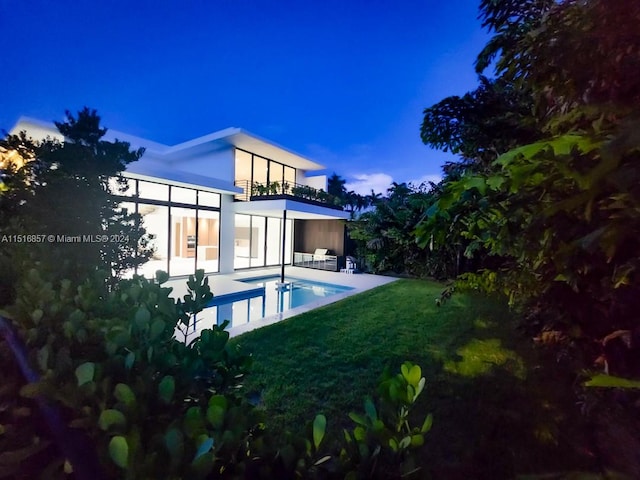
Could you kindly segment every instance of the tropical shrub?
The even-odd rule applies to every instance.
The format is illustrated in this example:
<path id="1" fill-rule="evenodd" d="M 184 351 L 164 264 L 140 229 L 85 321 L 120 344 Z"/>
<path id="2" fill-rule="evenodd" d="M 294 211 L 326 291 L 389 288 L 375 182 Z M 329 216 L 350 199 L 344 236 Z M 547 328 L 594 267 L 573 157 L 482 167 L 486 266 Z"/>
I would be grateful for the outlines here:
<path id="1" fill-rule="evenodd" d="M 379 399 L 377 409 L 374 402 L 368 397 L 364 403 L 365 414 L 350 413 L 349 417 L 356 423 L 356 427 L 351 431 L 344 430 L 345 444 L 340 455 L 347 472 L 346 479 L 369 478 L 407 478 L 420 472 L 416 460 L 411 454 L 411 450 L 420 447 L 424 444 L 424 438 L 431 428 L 433 420 L 431 413 L 427 415 L 420 427 L 410 425 L 410 414 L 427 381 L 422 376 L 420 367 L 409 362 L 402 363 L 400 374 L 392 375 L 388 370 L 384 372 L 378 388 Z"/>
<path id="2" fill-rule="evenodd" d="M 227 345 L 228 335 L 223 324 L 204 331 L 198 339 L 186 344 L 175 338 L 176 328 L 193 328 L 194 317 L 212 297 L 202 271 L 189 279 L 189 292 L 182 300 L 174 301 L 169 295 L 171 289 L 163 286 L 166 276 L 160 273 L 155 283 L 139 277 L 119 283 L 113 291 L 105 293 L 100 278 L 75 287 L 65 280 L 58 291 L 32 269 L 18 288 L 18 301 L 4 313 L 11 319 L 3 333 L 13 347 L 13 361 L 22 367 L 28 382 L 12 377 L 11 387 L 2 391 L 4 400 L 16 405 L 4 428 L 3 440 L 21 442 L 11 445 L 13 463 L 5 467 L 21 474 L 42 467 L 54 478 L 62 478 L 64 471 L 75 471 L 78 478 L 85 478 L 88 471 L 97 478 L 201 478 L 215 471 L 231 473 L 244 459 L 243 441 L 260 431 L 259 413 L 246 404 L 237 393 L 237 388 L 249 365 L 250 358 Z M 46 444 L 48 465 L 27 462 L 30 456 L 39 453 Z M 84 452 L 93 444 L 99 461 Z M 60 425 L 49 434 L 42 425 L 56 424 Z M 49 404 L 49 410 L 36 409 L 34 402 Z M 30 422 L 15 415 L 20 409 Z"/>
<path id="3" fill-rule="evenodd" d="M 489 108 L 477 118 L 464 109 L 458 111 L 442 109 L 447 115 L 440 117 L 425 110 L 423 139 L 434 145 L 461 145 L 460 176 L 448 181 L 416 230 L 420 245 L 464 239 L 466 256 L 495 258 L 495 264 L 483 260 L 482 269 L 459 278 L 458 285 L 503 293 L 522 313 L 523 325 L 540 346 L 556 350 L 558 361 L 571 364 L 575 372 L 596 368 L 627 379 L 640 379 L 640 323 L 637 316 L 640 294 L 636 279 L 640 263 L 638 238 L 640 202 L 638 161 L 640 157 L 639 108 L 640 49 L 635 31 L 640 17 L 640 5 L 633 2 L 531 0 L 524 2 L 482 0 L 480 17 L 494 35 L 480 54 L 476 66 L 479 73 L 493 64 L 497 82 L 531 105 L 530 115 L 518 108 L 510 119 L 524 127 L 533 126 L 534 139 L 518 134 L 512 143 L 502 141 L 505 134 L 498 131 L 494 156 L 479 148 L 487 139 L 466 124 L 491 125 L 501 121 L 502 114 Z M 630 424 L 629 419 L 637 418 L 637 394 L 630 389 L 624 393 L 599 396 L 601 402 L 617 412 L 614 419 L 604 406 L 594 420 L 598 434 Z M 606 462 L 612 465 L 619 456 L 627 462 L 618 469 L 640 476 L 640 461 L 629 449 L 623 453 L 608 452 Z M 636 427 L 634 441 L 624 441 L 628 445 L 639 445 Z M 584 399 L 592 393 L 578 392 Z"/>
<path id="4" fill-rule="evenodd" d="M 323 415 L 316 416 L 305 436 L 289 438 L 284 444 L 275 441 L 269 433 L 262 410 L 246 402 L 240 385 L 251 364 L 251 357 L 228 343 L 227 322 L 202 331 L 196 339 L 189 340 L 199 314 L 213 297 L 202 269 L 187 279 L 187 295 L 177 300 L 170 297 L 166 274 L 158 272 L 154 282 L 138 276 L 120 282 L 110 291 L 104 290 L 104 274 L 76 286 L 64 279 L 57 289 L 33 268 L 18 285 L 16 303 L 1 312 L 0 325 L 0 373 L 3 382 L 0 391 L 0 475 L 13 478 L 67 478 L 71 473 L 77 479 L 124 478 L 341 478 L 346 468 L 360 470 L 361 456 L 329 454 L 322 447 L 327 421 Z M 418 367 L 406 364 L 398 378 L 386 376 L 381 387 L 380 419 L 385 421 L 382 438 L 377 430 L 371 441 L 383 442 L 399 454 L 387 460 L 387 466 L 406 461 L 406 435 L 415 446 L 421 433 L 409 428 L 406 415 L 425 384 Z"/>
<path id="5" fill-rule="evenodd" d="M 435 237 L 442 243 L 455 231 L 468 242 L 465 252 L 470 258 L 479 252 L 501 259 L 497 268 L 464 277 L 463 282 L 505 292 L 512 303 L 536 302 L 538 306 L 528 320 L 535 329 L 564 330 L 566 339 L 582 343 L 581 349 L 593 360 L 598 352 L 590 352 L 594 339 L 601 339 L 616 330 L 636 331 L 640 326 L 634 319 L 638 295 L 633 281 L 638 265 L 636 232 L 640 194 L 636 188 L 639 172 L 636 165 L 640 149 L 637 120 L 630 107 L 639 100 L 632 85 L 637 77 L 620 76 L 623 69 L 630 68 L 629 59 L 640 54 L 637 48 L 626 45 L 621 38 L 629 28 L 629 18 L 640 14 L 638 8 L 612 8 L 598 1 L 586 2 L 537 2 L 518 6 L 505 2 L 483 2 L 484 22 L 497 32 L 482 55 L 501 52 L 497 66 L 502 82 L 511 82 L 514 88 L 529 92 L 539 112 L 545 116 L 543 133 L 548 138 L 515 148 L 497 157 L 482 171 L 467 171 L 460 179 L 449 182 L 416 231 L 423 247 Z M 617 57 L 599 45 L 595 50 L 588 46 L 592 35 L 601 35 L 613 50 L 620 53 Z M 596 62 L 589 70 L 579 56 L 565 54 L 569 51 L 587 51 Z M 565 67 L 558 76 L 547 68 L 548 63 L 564 61 Z M 508 35 L 518 35 L 516 46 L 505 43 Z M 579 24 L 584 29 L 572 36 L 557 32 L 574 31 Z M 602 84 L 585 82 L 585 75 L 591 75 Z M 615 23 L 621 25 L 618 31 L 602 30 Z M 452 223 L 454 228 L 443 229 L 445 221 Z M 610 70 L 600 70 L 599 64 L 609 65 Z M 607 92 L 601 85 L 610 85 L 612 90 Z"/>
<path id="6" fill-rule="evenodd" d="M 360 265 L 365 266 L 371 271 L 377 273 L 390 272 L 421 276 L 430 276 L 440 278 L 445 278 L 455 275 L 458 266 L 455 261 L 459 248 L 456 244 L 446 245 L 439 244 L 428 250 L 421 247 L 414 239 L 413 230 L 423 217 L 428 205 L 435 199 L 435 191 L 439 188 L 435 184 L 415 186 L 395 183 L 388 189 L 386 196 L 375 200 L 373 209 L 363 213 L 358 219 L 348 223 L 349 237 L 355 242 Z"/>

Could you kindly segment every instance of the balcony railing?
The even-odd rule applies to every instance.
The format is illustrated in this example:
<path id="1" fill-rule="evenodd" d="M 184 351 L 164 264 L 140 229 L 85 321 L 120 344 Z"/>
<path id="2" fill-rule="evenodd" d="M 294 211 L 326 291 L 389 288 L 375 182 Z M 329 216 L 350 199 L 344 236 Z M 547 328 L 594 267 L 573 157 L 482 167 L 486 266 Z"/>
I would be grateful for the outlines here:
<path id="1" fill-rule="evenodd" d="M 235 199 L 241 201 L 249 201 L 273 199 L 287 198 L 291 198 L 309 203 L 317 204 L 338 210 L 342 210 L 340 199 L 322 190 L 305 185 L 289 182 L 270 182 L 266 183 L 252 182 L 248 180 L 235 180 L 234 185 L 243 189 L 243 193 L 235 195 Z"/>

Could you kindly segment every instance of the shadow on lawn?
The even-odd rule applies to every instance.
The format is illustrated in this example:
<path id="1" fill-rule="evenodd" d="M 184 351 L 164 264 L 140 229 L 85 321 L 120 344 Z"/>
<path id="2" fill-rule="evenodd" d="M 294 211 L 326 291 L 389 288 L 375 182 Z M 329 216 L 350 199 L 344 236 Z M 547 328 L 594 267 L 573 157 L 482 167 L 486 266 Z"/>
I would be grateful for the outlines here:
<path id="1" fill-rule="evenodd" d="M 598 471 L 600 458 L 593 452 L 594 434 L 578 403 L 575 374 L 565 365 L 540 350 L 516 331 L 516 323 L 504 306 L 485 298 L 461 294 L 438 309 L 428 302 L 415 300 L 427 298 L 439 291 L 440 286 L 414 281 L 402 281 L 397 285 L 346 301 L 249 334 L 240 339 L 256 355 L 255 372 L 249 375 L 247 392 L 253 400 L 266 408 L 276 437 L 289 429 L 294 435 L 319 412 L 327 416 L 326 454 L 335 455 L 343 438 L 342 429 L 353 429 L 348 412 L 362 412 L 365 395 L 375 396 L 376 380 L 385 366 L 395 372 L 405 360 L 421 366 L 427 385 L 415 408 L 411 424 L 419 424 L 427 413 L 433 413 L 433 427 L 415 458 L 422 467 L 420 478 L 449 479 L 505 479 L 528 475 L 578 471 Z M 538 478 L 571 478 L 559 475 Z"/>
<path id="2" fill-rule="evenodd" d="M 519 339 L 509 325 L 486 321 L 480 316 L 474 322 L 474 330 L 458 340 L 467 341 L 452 350 L 455 354 L 436 355 L 434 369 L 426 373 L 428 380 L 424 404 L 420 410 L 434 412 L 434 426 L 419 456 L 424 460 L 423 467 L 433 478 L 462 479 L 491 479 L 514 478 L 518 475 L 579 470 L 589 470 L 595 466 L 586 449 L 587 429 L 584 417 L 580 415 L 572 385 L 572 376 L 557 364 L 545 358 L 523 339 Z"/>

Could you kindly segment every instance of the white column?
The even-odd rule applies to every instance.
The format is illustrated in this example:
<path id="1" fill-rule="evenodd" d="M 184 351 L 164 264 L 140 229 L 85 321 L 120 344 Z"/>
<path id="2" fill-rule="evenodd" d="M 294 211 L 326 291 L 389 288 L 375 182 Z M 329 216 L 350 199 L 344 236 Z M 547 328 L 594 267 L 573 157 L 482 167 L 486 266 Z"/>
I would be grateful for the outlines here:
<path id="1" fill-rule="evenodd" d="M 219 266 L 220 273 L 234 273 L 234 259 L 235 219 L 233 195 L 227 194 L 221 194 L 221 201 L 220 224 Z"/>

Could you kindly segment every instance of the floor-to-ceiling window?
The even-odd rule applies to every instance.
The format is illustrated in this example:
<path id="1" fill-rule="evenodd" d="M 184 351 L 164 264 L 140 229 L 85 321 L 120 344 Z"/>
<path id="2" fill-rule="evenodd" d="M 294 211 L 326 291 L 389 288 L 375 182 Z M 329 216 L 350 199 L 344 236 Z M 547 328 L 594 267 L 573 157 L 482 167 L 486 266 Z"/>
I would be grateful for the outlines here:
<path id="1" fill-rule="evenodd" d="M 137 273 L 149 278 L 152 278 L 157 270 L 168 271 L 169 247 L 169 206 L 139 203 L 138 208 L 138 212 L 142 218 L 142 224 L 145 229 L 147 234 L 150 239 L 149 246 L 153 251 L 151 258 L 137 269 Z"/>
<path id="2" fill-rule="evenodd" d="M 211 272 L 218 271 L 219 251 L 219 235 L 220 231 L 219 224 L 219 212 L 210 211 L 199 209 L 198 214 L 197 255 L 197 269 L 203 269 L 207 272 Z"/>
<path id="3" fill-rule="evenodd" d="M 195 271 L 196 249 L 196 209 L 189 209 L 172 206 L 170 210 L 171 221 L 170 256 L 169 270 L 172 275 L 187 275 L 191 274 Z"/>
<path id="4" fill-rule="evenodd" d="M 135 202 L 124 201 L 119 203 L 119 206 L 122 210 L 125 215 L 135 214 L 136 212 L 137 206 Z M 135 267 L 125 271 L 121 273 L 121 278 L 131 278 L 135 273 Z M 131 243 L 129 243 L 129 238 L 127 238 L 129 245 L 133 246 L 137 243 L 136 239 L 130 239 Z M 127 193 L 123 189 L 123 193 Z"/>
<path id="5" fill-rule="evenodd" d="M 128 179 L 129 189 L 125 192 L 118 190 L 117 194 L 122 198 L 121 206 L 126 206 L 129 211 L 136 211 L 140 214 L 143 226 L 146 230 L 153 253 L 150 260 L 138 268 L 136 273 L 152 278 L 157 270 L 168 272 L 171 276 L 188 275 L 194 273 L 197 267 L 203 269 L 208 273 L 219 272 L 219 242 L 220 194 L 216 193 L 140 180 Z M 117 186 L 117 182 L 112 181 L 113 186 Z"/>
<path id="6" fill-rule="evenodd" d="M 291 189 L 295 186 L 296 180 L 296 172 L 294 168 L 288 166 L 284 166 L 284 193 L 291 193 Z"/>
<path id="7" fill-rule="evenodd" d="M 281 219 L 277 218 L 267 217 L 267 224 L 266 247 L 266 261 L 267 265 L 276 265 L 280 263 L 281 247 Z"/>
<path id="8" fill-rule="evenodd" d="M 234 260 L 234 268 L 239 269 L 251 267 L 258 267 L 273 266 L 281 264 L 282 246 L 282 219 L 278 218 L 252 215 L 235 214 L 235 223 Z M 293 232 L 293 220 L 286 220 L 287 230 L 285 238 L 285 263 L 291 263 L 291 256 Z"/>
<path id="9" fill-rule="evenodd" d="M 251 250 L 250 267 L 259 267 L 265 265 L 265 245 L 266 223 L 266 217 L 256 216 L 251 216 Z"/>
<path id="10" fill-rule="evenodd" d="M 251 246 L 251 216 L 247 215 L 235 214 L 234 259 L 234 268 L 238 269 L 243 268 L 247 268 L 250 266 Z"/>
<path id="11" fill-rule="evenodd" d="M 296 176 L 296 169 L 276 161 L 262 157 L 240 149 L 235 149 L 235 179 L 238 186 L 246 187 L 250 189 L 252 185 L 261 185 L 263 186 L 277 184 L 277 192 L 289 193 L 295 184 Z"/>
<path id="12" fill-rule="evenodd" d="M 285 263 L 287 264 L 292 262 L 292 252 L 293 240 L 294 236 L 293 235 L 293 231 L 294 225 L 293 220 L 286 220 L 286 232 L 284 240 L 285 249 L 284 251 L 285 259 Z"/>

